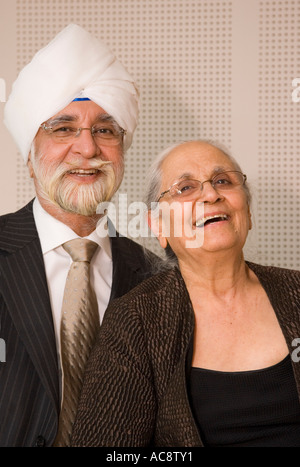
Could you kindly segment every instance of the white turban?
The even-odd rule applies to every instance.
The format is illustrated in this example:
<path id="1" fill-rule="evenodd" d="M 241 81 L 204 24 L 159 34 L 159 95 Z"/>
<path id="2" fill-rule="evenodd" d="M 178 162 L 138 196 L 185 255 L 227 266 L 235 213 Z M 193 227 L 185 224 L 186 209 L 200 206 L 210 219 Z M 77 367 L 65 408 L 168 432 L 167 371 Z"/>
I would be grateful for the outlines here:
<path id="1" fill-rule="evenodd" d="M 133 80 L 123 66 L 103 42 L 93 37 L 86 31 L 77 25 L 71 24 L 63 30 L 44 48 L 37 52 L 30 63 L 23 68 L 13 85 L 12 90 L 4 110 L 4 122 L 14 139 L 26 163 L 28 158 L 32 142 L 41 124 L 59 112 L 78 96 L 83 95 L 93 101 L 111 115 L 122 128 L 127 131 L 124 140 L 124 150 L 128 149 L 132 141 L 132 137 L 137 124 L 139 106 L 138 91 Z"/>

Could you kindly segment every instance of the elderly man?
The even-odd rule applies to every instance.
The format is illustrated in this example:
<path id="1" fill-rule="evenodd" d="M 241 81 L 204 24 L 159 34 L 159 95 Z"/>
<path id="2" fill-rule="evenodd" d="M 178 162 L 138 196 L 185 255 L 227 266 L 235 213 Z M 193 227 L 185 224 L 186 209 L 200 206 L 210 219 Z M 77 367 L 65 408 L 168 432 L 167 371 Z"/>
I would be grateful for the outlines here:
<path id="1" fill-rule="evenodd" d="M 121 296 L 150 274 L 150 265 L 141 247 L 126 238 L 115 235 L 111 238 L 98 235 L 97 225 L 100 215 L 96 213 L 99 203 L 110 200 L 122 181 L 124 154 L 130 145 L 137 122 L 138 110 L 138 94 L 132 79 L 120 63 L 105 45 L 78 26 L 71 24 L 56 36 L 45 48 L 38 52 L 17 78 L 5 108 L 5 123 L 15 140 L 33 179 L 36 191 L 36 199 L 16 213 L 0 217 L 0 337 L 6 342 L 6 362 L 0 363 L 0 446 L 68 446 L 79 395 L 84 367 L 107 305 L 113 298 Z"/>

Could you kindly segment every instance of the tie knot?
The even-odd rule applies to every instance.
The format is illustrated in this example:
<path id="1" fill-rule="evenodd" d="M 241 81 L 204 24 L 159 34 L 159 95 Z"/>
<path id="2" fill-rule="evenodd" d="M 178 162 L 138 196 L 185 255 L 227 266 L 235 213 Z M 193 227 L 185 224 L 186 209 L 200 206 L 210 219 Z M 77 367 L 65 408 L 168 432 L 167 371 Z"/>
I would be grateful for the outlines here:
<path id="1" fill-rule="evenodd" d="M 98 246 L 95 242 L 85 239 L 78 238 L 67 242 L 62 245 L 64 249 L 68 252 L 74 262 L 90 262 Z"/>

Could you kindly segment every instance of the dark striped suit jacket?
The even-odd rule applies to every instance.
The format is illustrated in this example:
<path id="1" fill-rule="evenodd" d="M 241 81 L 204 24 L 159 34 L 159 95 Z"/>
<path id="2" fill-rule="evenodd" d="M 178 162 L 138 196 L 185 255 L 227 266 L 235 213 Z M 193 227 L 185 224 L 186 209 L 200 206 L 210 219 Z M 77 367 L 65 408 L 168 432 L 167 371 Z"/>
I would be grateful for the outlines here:
<path id="1" fill-rule="evenodd" d="M 57 354 L 52 316 L 41 248 L 32 212 L 32 202 L 16 213 L 0 216 L 0 338 L 4 340 L 6 345 L 5 362 L 0 362 L 0 446 L 51 446 L 55 438 L 57 428 L 60 402 L 58 377 Z M 113 280 L 110 300 L 124 294 L 152 273 L 149 257 L 145 257 L 143 248 L 125 237 L 117 236 L 111 238 L 113 265 Z"/>

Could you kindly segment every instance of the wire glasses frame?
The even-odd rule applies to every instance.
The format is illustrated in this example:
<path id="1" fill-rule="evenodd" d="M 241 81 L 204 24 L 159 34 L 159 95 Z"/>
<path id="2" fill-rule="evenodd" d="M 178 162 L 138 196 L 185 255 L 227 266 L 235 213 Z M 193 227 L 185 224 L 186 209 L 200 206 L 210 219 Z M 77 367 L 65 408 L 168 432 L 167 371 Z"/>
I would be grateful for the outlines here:
<path id="1" fill-rule="evenodd" d="M 238 186 L 243 186 L 247 179 L 246 175 L 239 171 L 227 171 L 216 174 L 212 179 L 206 180 L 202 182 L 198 180 L 190 179 L 185 179 L 175 183 L 170 186 L 168 190 L 162 192 L 157 201 L 158 203 L 162 197 L 169 193 L 171 197 L 176 198 L 193 198 L 197 194 L 199 190 L 202 192 L 204 183 L 209 182 L 211 185 L 217 192 L 228 191 Z"/>
<path id="2" fill-rule="evenodd" d="M 69 125 L 65 125 L 56 127 L 49 126 L 45 123 L 39 125 L 46 133 L 52 137 L 55 142 L 60 143 L 68 143 L 74 141 L 74 139 L 79 137 L 83 129 L 84 130 L 89 130 L 93 138 L 100 144 L 110 146 L 114 146 L 120 144 L 127 131 L 121 128 L 117 130 L 114 126 L 95 125 L 89 128 L 85 128 L 81 127 L 77 128 Z"/>

